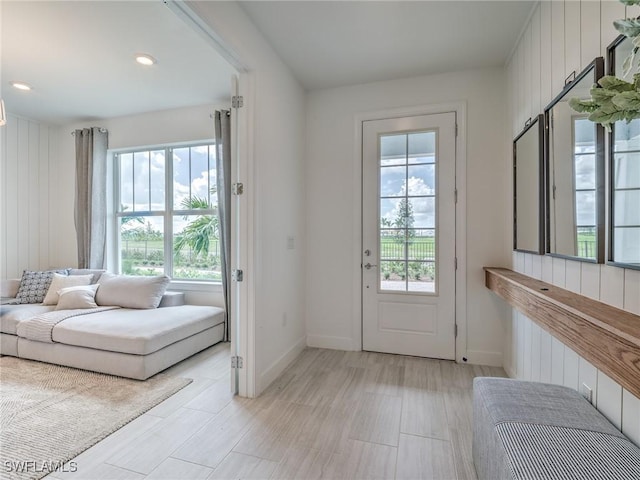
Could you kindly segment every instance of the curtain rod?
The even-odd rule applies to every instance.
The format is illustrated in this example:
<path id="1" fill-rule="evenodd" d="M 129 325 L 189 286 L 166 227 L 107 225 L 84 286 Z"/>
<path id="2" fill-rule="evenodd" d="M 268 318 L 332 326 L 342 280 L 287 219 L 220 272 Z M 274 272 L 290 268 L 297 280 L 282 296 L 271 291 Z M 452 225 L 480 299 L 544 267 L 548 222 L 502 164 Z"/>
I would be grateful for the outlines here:
<path id="1" fill-rule="evenodd" d="M 99 128 L 99 131 L 102 133 L 106 133 L 109 131 L 105 128 Z M 73 136 L 75 136 L 75 131 L 72 131 L 71 134 Z"/>

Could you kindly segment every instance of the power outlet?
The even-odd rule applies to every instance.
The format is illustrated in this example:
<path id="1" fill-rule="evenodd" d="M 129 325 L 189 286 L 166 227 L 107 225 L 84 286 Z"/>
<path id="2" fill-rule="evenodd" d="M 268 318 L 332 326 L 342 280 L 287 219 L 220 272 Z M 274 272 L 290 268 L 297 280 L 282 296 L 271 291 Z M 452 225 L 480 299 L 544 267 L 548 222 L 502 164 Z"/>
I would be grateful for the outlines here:
<path id="1" fill-rule="evenodd" d="M 282 316 L 282 327 L 286 327 L 288 322 L 287 315 L 286 311 Z"/>
<path id="2" fill-rule="evenodd" d="M 581 386 L 580 391 L 581 395 L 588 401 L 592 404 L 593 394 L 592 389 L 585 383 L 584 382 Z"/>
<path id="3" fill-rule="evenodd" d="M 287 239 L 287 249 L 292 250 L 295 248 L 295 238 L 292 236 L 288 236 Z"/>

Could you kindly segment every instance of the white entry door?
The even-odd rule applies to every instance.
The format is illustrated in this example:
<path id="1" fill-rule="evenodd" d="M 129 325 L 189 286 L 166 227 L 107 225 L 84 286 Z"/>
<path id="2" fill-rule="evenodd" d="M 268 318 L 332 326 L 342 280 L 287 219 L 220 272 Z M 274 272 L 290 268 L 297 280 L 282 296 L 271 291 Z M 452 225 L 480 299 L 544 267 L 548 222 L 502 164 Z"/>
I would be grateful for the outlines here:
<path id="1" fill-rule="evenodd" d="M 456 113 L 451 112 L 363 122 L 363 235 L 362 258 L 363 350 L 455 360 L 455 157 Z"/>

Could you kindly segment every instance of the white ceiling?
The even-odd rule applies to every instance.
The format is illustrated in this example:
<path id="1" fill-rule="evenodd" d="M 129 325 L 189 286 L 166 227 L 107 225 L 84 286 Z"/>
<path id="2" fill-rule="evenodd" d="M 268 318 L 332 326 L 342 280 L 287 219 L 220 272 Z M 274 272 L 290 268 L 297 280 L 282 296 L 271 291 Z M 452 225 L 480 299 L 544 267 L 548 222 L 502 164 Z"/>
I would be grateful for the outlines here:
<path id="1" fill-rule="evenodd" d="M 159 0 L 133 1 L 61 1 L 0 0 L 2 25 L 1 46 L 1 92 L 9 112 L 53 124 L 72 123 L 194 105 L 228 103 L 232 69 L 216 51 L 177 17 Z M 523 0 L 489 1 L 242 1 L 241 6 L 307 90 L 421 75 L 503 65 L 535 2 Z M 145 68 L 133 62 L 133 54 L 140 52 L 149 53 L 158 59 L 157 65 Z M 21 92 L 9 86 L 10 81 L 23 81 L 35 87 L 30 93 Z"/>
<path id="2" fill-rule="evenodd" d="M 197 35 L 159 0 L 118 2 L 110 1 L 1 1 L 2 14 L 1 65 L 2 96 L 8 112 L 53 124 L 59 124 L 114 117 L 186 106 L 229 103 L 232 69 L 212 47 Z M 133 56 L 139 52 L 149 53 L 159 61 L 155 66 L 145 68 L 135 63 Z M 12 81 L 23 81 L 33 86 L 32 92 L 21 92 L 8 85 Z"/>
<path id="3" fill-rule="evenodd" d="M 241 1 L 241 6 L 307 90 L 393 79 L 419 75 L 440 73 L 504 65 L 522 29 L 535 2 L 522 0 L 488 1 L 424 1 Z"/>

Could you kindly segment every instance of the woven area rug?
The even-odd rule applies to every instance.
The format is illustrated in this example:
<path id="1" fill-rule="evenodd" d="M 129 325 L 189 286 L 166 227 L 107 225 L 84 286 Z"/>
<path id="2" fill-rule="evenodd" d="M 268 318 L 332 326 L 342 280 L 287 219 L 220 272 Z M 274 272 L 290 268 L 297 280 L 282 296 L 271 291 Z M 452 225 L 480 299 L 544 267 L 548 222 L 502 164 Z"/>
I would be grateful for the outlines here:
<path id="1" fill-rule="evenodd" d="M 191 380 L 159 374 L 145 381 L 134 380 L 11 357 L 0 357 L 0 479 L 38 479 L 59 468 L 66 462 L 189 384 Z"/>

